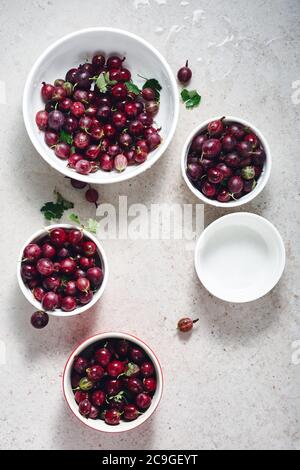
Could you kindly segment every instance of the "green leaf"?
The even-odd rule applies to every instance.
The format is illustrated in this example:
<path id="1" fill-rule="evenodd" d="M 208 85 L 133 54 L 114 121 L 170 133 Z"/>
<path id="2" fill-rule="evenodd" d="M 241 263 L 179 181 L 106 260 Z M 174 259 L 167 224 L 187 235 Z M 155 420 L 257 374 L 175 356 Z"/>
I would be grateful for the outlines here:
<path id="1" fill-rule="evenodd" d="M 107 82 L 105 78 L 105 74 L 103 73 L 101 73 L 98 77 L 96 81 L 96 85 L 99 89 L 101 93 L 106 93 L 107 91 Z"/>
<path id="2" fill-rule="evenodd" d="M 191 90 L 183 89 L 181 93 L 181 97 L 186 106 L 187 109 L 191 109 L 198 106 L 199 105 L 201 101 L 201 97 L 196 90 Z"/>
<path id="3" fill-rule="evenodd" d="M 44 204 L 44 205 L 41 209 L 41 211 L 44 215 L 45 219 L 50 221 L 51 220 L 55 219 L 56 220 L 61 218 L 63 214 L 64 211 L 61 205 L 59 205 L 53 202 L 48 202 Z"/>
<path id="4" fill-rule="evenodd" d="M 59 192 L 55 191 L 54 192 L 54 193 L 56 197 L 56 202 L 49 202 L 45 203 L 43 207 L 41 208 L 41 212 L 43 213 L 46 220 L 60 220 L 63 215 L 64 211 L 70 209 L 74 207 L 74 204 L 71 202 L 66 200 Z"/>
<path id="5" fill-rule="evenodd" d="M 92 219 L 88 219 L 86 226 L 85 224 L 85 229 L 92 233 L 97 234 L 98 228 L 99 230 L 99 224 L 96 220 Z"/>
<path id="6" fill-rule="evenodd" d="M 146 88 L 151 88 L 158 91 L 159 93 L 162 89 L 162 86 L 160 84 L 157 79 L 147 79 L 144 85 L 143 84 L 143 89 Z"/>
<path id="7" fill-rule="evenodd" d="M 113 85 L 115 85 L 117 82 L 113 80 L 110 80 L 109 76 L 109 72 L 102 72 L 98 77 L 96 81 L 96 85 L 99 89 L 101 93 L 106 93 L 108 89 L 108 86 Z"/>
<path id="8" fill-rule="evenodd" d="M 71 145 L 73 144 L 73 139 L 72 135 L 65 131 L 66 130 L 61 130 L 59 135 L 59 139 L 60 141 L 68 144 Z"/>
<path id="9" fill-rule="evenodd" d="M 137 85 L 136 86 L 133 82 L 129 81 L 131 82 L 125 82 L 126 88 L 127 86 L 128 91 L 134 93 L 135 95 L 139 95 L 140 94 L 140 90 Z"/>
<path id="10" fill-rule="evenodd" d="M 74 213 L 71 213 L 68 217 L 70 221 L 71 221 L 79 225 L 81 225 L 81 223 L 78 215 Z"/>

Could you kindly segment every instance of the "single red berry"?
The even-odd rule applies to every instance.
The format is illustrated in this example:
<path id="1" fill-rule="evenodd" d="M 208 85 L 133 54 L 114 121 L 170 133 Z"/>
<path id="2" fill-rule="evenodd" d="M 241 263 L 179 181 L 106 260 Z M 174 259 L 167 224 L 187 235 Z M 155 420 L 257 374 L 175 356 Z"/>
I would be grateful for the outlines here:
<path id="1" fill-rule="evenodd" d="M 182 332 L 186 332 L 191 331 L 195 323 L 199 321 L 199 319 L 193 320 L 189 318 L 184 318 L 180 320 L 179 321 L 177 327 Z"/>

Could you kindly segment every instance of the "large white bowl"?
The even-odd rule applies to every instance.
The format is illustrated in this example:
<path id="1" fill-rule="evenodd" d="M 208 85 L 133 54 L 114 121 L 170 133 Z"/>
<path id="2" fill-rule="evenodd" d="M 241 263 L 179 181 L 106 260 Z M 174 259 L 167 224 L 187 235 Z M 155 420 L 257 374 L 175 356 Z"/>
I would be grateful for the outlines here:
<path id="1" fill-rule="evenodd" d="M 70 312 L 66 312 L 60 309 L 56 309 L 53 311 L 46 311 L 49 315 L 65 317 L 80 314 L 86 311 L 96 304 L 103 294 L 107 284 L 109 273 L 107 257 L 103 248 L 98 239 L 89 232 L 83 229 L 83 236 L 95 243 L 97 247 L 97 253 L 100 259 L 104 276 L 103 281 L 99 289 L 95 293 L 91 302 L 76 309 Z M 37 310 L 43 310 L 40 302 L 36 300 L 31 291 L 25 284 L 21 275 L 21 260 L 22 260 L 25 247 L 30 243 L 34 243 L 47 236 L 50 230 L 61 227 L 66 229 L 79 228 L 68 224 L 56 224 L 40 230 L 31 236 L 20 250 L 17 269 L 17 277 L 20 288 L 26 298 L 33 306 Z"/>
<path id="2" fill-rule="evenodd" d="M 212 118 L 202 123 L 196 128 L 192 132 L 187 139 L 182 150 L 181 167 L 183 177 L 187 185 L 194 195 L 203 202 L 213 206 L 227 208 L 237 207 L 250 202 L 257 196 L 259 195 L 266 185 L 269 179 L 271 171 L 272 163 L 271 153 L 269 145 L 262 133 L 252 124 L 245 120 L 237 117 L 227 116 L 224 120 L 225 123 L 232 122 L 238 123 L 245 127 L 252 129 L 260 140 L 266 152 L 266 161 L 264 165 L 263 171 L 257 182 L 257 185 L 254 190 L 236 201 L 230 201 L 226 203 L 219 202 L 219 201 L 207 198 L 202 192 L 193 186 L 186 173 L 187 163 L 187 159 L 190 147 L 195 136 L 196 136 L 204 130 L 207 129 L 208 124 L 213 121 L 221 118 L 219 117 Z"/>
<path id="3" fill-rule="evenodd" d="M 63 375 L 63 391 L 67 404 L 72 412 L 82 423 L 95 430 L 110 433 L 117 433 L 131 430 L 142 424 L 149 419 L 159 405 L 163 391 L 163 377 L 161 365 L 157 357 L 150 347 L 138 338 L 130 334 L 117 332 L 109 332 L 94 335 L 83 342 L 73 350 L 66 363 Z M 115 426 L 109 426 L 104 421 L 99 419 L 95 420 L 86 418 L 81 415 L 78 410 L 78 405 L 75 401 L 71 383 L 71 372 L 75 356 L 77 356 L 89 346 L 94 343 L 113 338 L 125 339 L 135 344 L 144 351 L 149 357 L 154 365 L 156 374 L 157 388 L 152 400 L 150 407 L 140 416 L 134 421 L 129 422 L 121 421 L 119 425 Z"/>
<path id="4" fill-rule="evenodd" d="M 251 213 L 233 213 L 220 218 L 208 226 L 201 235 L 196 246 L 195 255 L 195 265 L 197 274 L 204 287 L 213 295 L 227 302 L 242 303 L 253 301 L 267 294 L 279 281 L 283 273 L 285 265 L 285 247 L 279 232 L 269 221 L 262 217 Z"/>
<path id="5" fill-rule="evenodd" d="M 142 173 L 151 167 L 162 155 L 170 143 L 175 131 L 178 119 L 179 109 L 179 95 L 176 81 L 168 64 L 162 55 L 151 45 L 143 39 L 129 32 L 111 28 L 91 28 L 78 31 L 63 37 L 48 48 L 37 60 L 33 66 L 26 81 L 23 98 L 23 114 L 26 128 L 29 136 L 38 153 L 55 169 L 66 176 L 94 184 L 102 184 L 115 183 L 127 180 Z M 35 121 L 35 116 L 37 111 L 45 107 L 41 97 L 40 88 L 43 81 L 53 83 L 56 78 L 63 78 L 68 70 L 91 58 L 98 51 L 103 51 L 106 55 L 115 54 L 126 57 L 126 63 L 132 72 L 132 77 L 135 83 L 140 85 L 144 82 L 139 78 L 138 74 L 148 78 L 156 78 L 162 86 L 160 111 L 155 119 L 159 127 L 162 127 L 161 134 L 163 139 L 162 143 L 157 149 L 150 153 L 147 161 L 141 165 L 128 167 L 124 173 L 98 171 L 89 175 L 81 175 L 67 167 L 67 162 L 57 158 L 54 152 L 44 143 L 44 132 L 38 130 Z"/>

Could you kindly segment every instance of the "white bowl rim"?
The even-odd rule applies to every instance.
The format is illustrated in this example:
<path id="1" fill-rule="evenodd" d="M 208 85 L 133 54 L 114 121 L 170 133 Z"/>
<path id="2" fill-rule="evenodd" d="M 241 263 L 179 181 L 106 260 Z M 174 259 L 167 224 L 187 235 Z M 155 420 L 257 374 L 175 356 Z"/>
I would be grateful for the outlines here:
<path id="1" fill-rule="evenodd" d="M 92 27 L 75 31 L 62 37 L 49 46 L 37 59 L 33 65 L 30 71 L 25 84 L 23 95 L 23 118 L 27 132 L 32 143 L 39 155 L 53 168 L 68 177 L 81 181 L 93 184 L 108 184 L 117 183 L 129 180 L 151 168 L 160 158 L 167 149 L 173 138 L 176 130 L 179 116 L 179 96 L 177 83 L 171 68 L 166 60 L 163 56 L 157 49 L 144 39 L 135 34 L 122 29 L 107 27 Z M 116 33 L 125 35 L 141 44 L 150 50 L 159 60 L 167 72 L 173 96 L 174 104 L 174 113 L 171 127 L 168 135 L 157 150 L 156 155 L 142 164 L 137 166 L 134 171 L 130 173 L 126 172 L 121 173 L 110 178 L 106 177 L 102 182 L 96 176 L 99 172 L 83 175 L 69 171 L 63 171 L 55 165 L 55 161 L 48 158 L 46 152 L 40 152 L 41 148 L 37 142 L 36 135 L 30 123 L 29 113 L 28 98 L 31 84 L 38 68 L 43 61 L 51 51 L 66 41 L 73 38 L 91 32 L 99 32 Z"/>
<path id="2" fill-rule="evenodd" d="M 107 285 L 109 274 L 109 270 L 107 257 L 102 245 L 100 243 L 98 239 L 92 234 L 84 229 L 82 229 L 84 236 L 92 241 L 96 244 L 98 253 L 100 257 L 104 274 L 103 281 L 99 290 L 94 295 L 92 300 L 89 304 L 78 307 L 74 310 L 70 312 L 65 312 L 61 309 L 57 309 L 53 311 L 46 311 L 50 315 L 60 317 L 66 317 L 78 315 L 88 310 L 94 306 L 102 296 Z M 70 224 L 52 224 L 36 232 L 30 237 L 28 239 L 21 249 L 17 263 L 17 277 L 19 286 L 23 294 L 30 304 L 38 310 L 43 310 L 41 303 L 36 300 L 28 287 L 24 283 L 21 274 L 21 262 L 25 248 L 28 244 L 32 243 L 37 239 L 44 235 L 50 230 L 57 228 L 66 228 L 64 229 L 81 228 Z"/>
<path id="3" fill-rule="evenodd" d="M 284 243 L 281 235 L 277 228 L 267 219 L 259 215 L 249 212 L 237 212 L 235 213 L 228 214 L 217 219 L 206 227 L 204 231 L 201 234 L 197 242 L 195 249 L 194 260 L 195 270 L 200 281 L 207 290 L 215 297 L 229 303 L 248 303 L 260 299 L 266 295 L 277 285 L 283 274 L 286 262 L 286 252 Z M 238 301 L 223 297 L 218 295 L 206 286 L 202 279 L 202 276 L 199 267 L 200 262 L 199 257 L 200 246 L 205 235 L 207 236 L 212 229 L 216 226 L 223 223 L 224 219 L 236 219 L 238 218 L 254 218 L 268 227 L 273 233 L 277 241 L 281 256 L 281 266 L 274 281 L 274 285 L 270 288 L 269 287 L 264 291 L 262 290 L 259 295 L 252 298 L 245 299 L 241 299 Z"/>
<path id="4" fill-rule="evenodd" d="M 195 128 L 193 130 L 188 137 L 183 147 L 181 159 L 181 167 L 182 175 L 188 187 L 195 196 L 203 202 L 216 207 L 229 208 L 241 206 L 250 202 L 263 191 L 270 177 L 272 166 L 272 160 L 270 147 L 265 137 L 258 128 L 242 118 L 226 115 L 225 122 L 235 122 L 253 130 L 256 135 L 258 136 L 262 143 L 266 153 L 266 163 L 264 164 L 264 168 L 263 178 L 260 185 L 259 185 L 250 193 L 235 201 L 231 201 L 224 203 L 208 198 L 193 186 L 186 173 L 186 162 L 189 149 L 193 139 L 200 131 L 207 127 L 209 123 L 220 118 L 220 116 L 211 118 L 203 122 Z"/>
<path id="5" fill-rule="evenodd" d="M 153 350 L 143 340 L 132 334 L 122 332 L 108 331 L 109 332 L 98 333 L 91 336 L 83 341 L 73 349 L 66 362 L 63 373 L 62 380 L 62 387 L 65 400 L 70 410 L 79 421 L 86 426 L 100 432 L 111 434 L 117 434 L 129 431 L 135 429 L 143 424 L 154 414 L 160 403 L 162 397 L 164 385 L 164 381 L 161 363 Z M 91 344 L 109 338 L 119 338 L 128 340 L 136 344 L 145 351 L 152 361 L 155 366 L 157 384 L 157 388 L 154 396 L 157 396 L 155 404 L 152 404 L 149 409 L 144 412 L 136 421 L 126 422 L 126 429 L 120 429 L 119 426 L 110 426 L 103 423 L 104 429 L 99 429 L 96 424 L 100 420 L 89 420 L 80 415 L 75 406 L 77 406 L 73 397 L 72 406 L 67 396 L 66 389 L 69 389 L 71 385 L 69 379 L 74 357 L 87 348 Z"/>

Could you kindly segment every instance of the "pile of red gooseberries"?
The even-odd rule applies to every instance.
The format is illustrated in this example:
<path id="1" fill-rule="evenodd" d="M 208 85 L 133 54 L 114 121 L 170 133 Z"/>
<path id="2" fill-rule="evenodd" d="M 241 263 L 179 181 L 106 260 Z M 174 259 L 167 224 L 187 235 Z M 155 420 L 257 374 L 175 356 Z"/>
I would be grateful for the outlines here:
<path id="1" fill-rule="evenodd" d="M 121 338 L 94 343 L 74 359 L 71 376 L 71 382 L 75 400 L 78 405 L 79 413 L 87 419 L 103 419 L 107 425 L 119 425 L 121 421 L 129 422 L 135 420 L 151 406 L 152 399 L 157 387 L 156 374 L 154 364 L 144 351 L 135 344 Z"/>
<path id="2" fill-rule="evenodd" d="M 222 203 L 226 203 L 232 200 L 237 200 L 254 190 L 258 180 L 262 173 L 266 158 L 265 150 L 260 140 L 251 128 L 246 128 L 240 124 L 235 122 L 228 122 L 224 118 L 211 122 L 204 130 L 194 137 L 189 150 L 187 161 L 186 173 L 193 186 L 199 190 L 202 194 L 208 198 L 216 200 Z"/>
<path id="3" fill-rule="evenodd" d="M 101 286 L 104 275 L 96 244 L 84 236 L 82 230 L 78 228 L 66 229 L 58 227 L 49 231 L 48 235 L 27 245 L 24 250 L 21 266 L 21 275 L 24 283 L 31 290 L 34 297 L 40 303 L 43 310 L 49 312 L 59 309 L 65 312 L 71 312 L 78 307 L 86 305 L 92 301 L 94 294 Z M 32 324 L 37 328 L 43 328 L 48 322 L 48 316 L 42 312 L 36 312 L 32 317 Z"/>
<path id="4" fill-rule="evenodd" d="M 79 174 L 86 175 L 99 170 L 110 172 L 114 170 L 122 172 L 130 165 L 138 165 L 143 163 L 147 160 L 149 153 L 156 149 L 161 143 L 159 129 L 154 126 L 154 118 L 159 109 L 159 101 L 153 88 L 147 87 L 140 90 L 132 84 L 130 70 L 124 67 L 124 58 L 113 56 L 107 58 L 101 54 L 95 54 L 92 60 L 69 70 L 66 74 L 65 79 L 56 79 L 54 84 L 42 83 L 41 94 L 46 107 L 36 113 L 36 123 L 39 129 L 44 131 L 44 139 L 47 145 L 52 148 L 59 159 L 66 161 L 69 167 Z"/>

